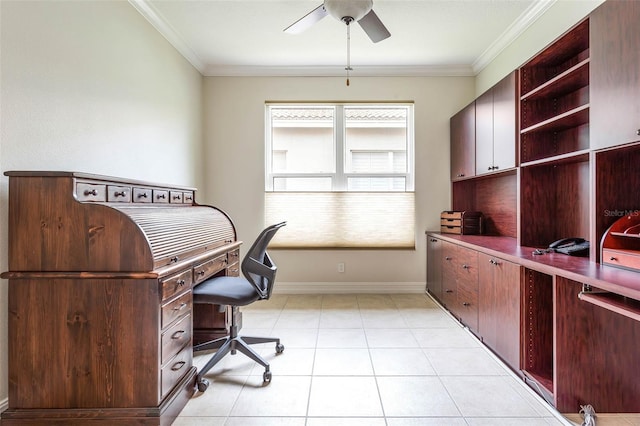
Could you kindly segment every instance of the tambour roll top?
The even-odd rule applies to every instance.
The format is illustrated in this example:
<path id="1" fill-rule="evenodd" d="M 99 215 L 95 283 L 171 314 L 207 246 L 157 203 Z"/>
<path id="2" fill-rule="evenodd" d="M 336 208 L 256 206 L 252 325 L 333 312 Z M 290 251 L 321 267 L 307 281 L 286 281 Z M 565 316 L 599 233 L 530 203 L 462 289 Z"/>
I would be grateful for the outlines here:
<path id="1" fill-rule="evenodd" d="M 218 208 L 196 204 L 194 188 L 166 186 L 130 180 L 72 172 L 5 172 L 9 177 L 9 201 L 12 206 L 9 216 L 9 269 L 15 272 L 24 271 L 107 272 L 149 272 L 237 241 L 235 228 L 230 218 Z M 21 236 L 13 235 L 19 228 Z"/>

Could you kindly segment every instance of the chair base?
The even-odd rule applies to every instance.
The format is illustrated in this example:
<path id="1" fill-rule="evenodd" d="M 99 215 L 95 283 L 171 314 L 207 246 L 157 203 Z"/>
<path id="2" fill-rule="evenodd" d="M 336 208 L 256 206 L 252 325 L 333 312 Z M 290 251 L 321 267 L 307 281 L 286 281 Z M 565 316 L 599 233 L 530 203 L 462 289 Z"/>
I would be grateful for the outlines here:
<path id="1" fill-rule="evenodd" d="M 220 338 L 193 346 L 193 353 L 207 350 L 218 349 L 214 354 L 198 372 L 196 379 L 196 383 L 199 391 L 203 392 L 208 388 L 209 382 L 203 376 L 230 352 L 233 356 L 238 350 L 242 353 L 264 367 L 263 379 L 267 384 L 271 379 L 270 364 L 248 345 L 267 343 L 276 343 L 276 354 L 280 354 L 284 351 L 284 347 L 280 342 L 280 338 L 259 337 L 239 336 L 238 331 L 237 318 L 240 314 L 237 307 L 232 307 L 232 322 L 229 336 Z"/>

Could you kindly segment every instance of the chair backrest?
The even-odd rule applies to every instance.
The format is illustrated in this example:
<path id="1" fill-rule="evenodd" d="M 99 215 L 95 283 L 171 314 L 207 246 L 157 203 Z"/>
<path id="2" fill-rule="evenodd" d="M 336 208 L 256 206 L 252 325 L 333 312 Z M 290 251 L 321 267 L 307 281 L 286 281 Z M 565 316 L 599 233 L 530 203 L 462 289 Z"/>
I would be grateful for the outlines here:
<path id="1" fill-rule="evenodd" d="M 277 268 L 270 257 L 267 252 L 267 247 L 277 231 L 282 227 L 286 225 L 286 221 L 270 226 L 264 229 L 256 239 L 245 256 L 243 260 L 241 268 L 244 276 L 256 289 L 261 299 L 268 299 L 271 295 L 275 281 L 275 277 Z"/>

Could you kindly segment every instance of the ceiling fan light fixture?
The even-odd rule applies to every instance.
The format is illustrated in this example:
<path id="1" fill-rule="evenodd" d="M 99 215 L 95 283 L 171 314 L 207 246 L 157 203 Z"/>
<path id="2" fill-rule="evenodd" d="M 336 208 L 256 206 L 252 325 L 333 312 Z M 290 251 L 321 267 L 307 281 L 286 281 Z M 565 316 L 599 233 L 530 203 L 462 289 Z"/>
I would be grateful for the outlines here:
<path id="1" fill-rule="evenodd" d="M 341 22 L 346 17 L 351 17 L 354 21 L 358 21 L 370 12 L 373 6 L 373 0 L 324 0 L 324 7 L 329 14 Z"/>

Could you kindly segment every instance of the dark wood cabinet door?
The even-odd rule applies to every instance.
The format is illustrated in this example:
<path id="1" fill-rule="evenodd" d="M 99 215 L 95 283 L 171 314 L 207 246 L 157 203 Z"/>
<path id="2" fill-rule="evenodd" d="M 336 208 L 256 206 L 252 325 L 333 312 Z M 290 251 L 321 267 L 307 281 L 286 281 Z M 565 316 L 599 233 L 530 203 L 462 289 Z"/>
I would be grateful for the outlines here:
<path id="1" fill-rule="evenodd" d="M 493 170 L 494 156 L 493 152 L 494 138 L 494 112 L 493 89 L 490 89 L 476 99 L 476 175 L 492 172 Z"/>
<path id="2" fill-rule="evenodd" d="M 475 102 L 473 102 L 459 112 L 450 119 L 450 137 L 451 159 L 451 180 L 457 180 L 475 176 L 475 129 L 476 125 L 475 121 Z"/>
<path id="3" fill-rule="evenodd" d="M 520 355 L 520 266 L 483 253 L 478 253 L 479 292 L 478 303 L 478 329 L 484 343 L 492 349 L 508 364 L 515 370 L 519 371 Z"/>
<path id="4" fill-rule="evenodd" d="M 442 241 L 432 236 L 427 236 L 427 288 L 428 292 L 439 300 L 443 299 L 442 298 Z"/>
<path id="5" fill-rule="evenodd" d="M 493 163 L 494 171 L 498 171 L 516 167 L 516 134 L 517 130 L 516 126 L 517 106 L 516 75 L 516 70 L 504 78 L 493 87 Z"/>
<path id="6" fill-rule="evenodd" d="M 441 292 L 442 296 L 441 301 L 450 311 L 455 307 L 457 299 L 457 287 L 456 266 L 459 262 L 458 256 L 456 252 L 456 245 L 442 241 L 441 253 L 442 263 L 442 287 Z"/>
<path id="7" fill-rule="evenodd" d="M 640 32 L 638 28 L 640 21 L 640 2 L 612 0 L 604 3 L 590 15 L 590 139 L 592 148 L 603 148 L 640 140 Z"/>

